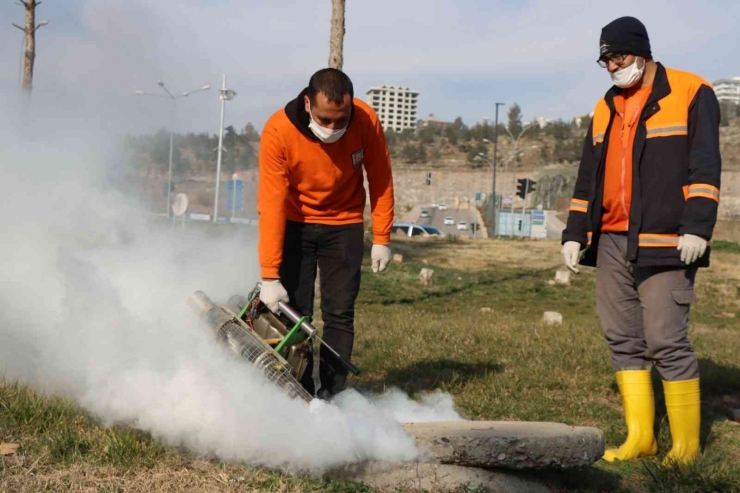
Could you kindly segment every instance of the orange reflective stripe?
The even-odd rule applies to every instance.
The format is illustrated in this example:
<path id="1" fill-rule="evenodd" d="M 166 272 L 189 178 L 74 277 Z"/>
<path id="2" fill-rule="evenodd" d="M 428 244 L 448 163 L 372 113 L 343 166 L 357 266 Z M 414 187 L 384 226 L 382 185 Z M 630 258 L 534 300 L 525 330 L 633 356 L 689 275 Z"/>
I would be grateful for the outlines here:
<path id="1" fill-rule="evenodd" d="M 587 246 L 590 245 L 591 245 L 592 241 L 593 232 L 588 232 L 587 235 Z"/>
<path id="2" fill-rule="evenodd" d="M 639 234 L 639 247 L 678 247 L 679 236 L 674 234 Z"/>
<path id="3" fill-rule="evenodd" d="M 718 188 L 708 184 L 691 184 L 688 188 L 687 200 L 693 198 L 699 198 L 697 197 L 707 198 L 719 202 L 720 196 L 720 192 Z"/>
<path id="4" fill-rule="evenodd" d="M 569 210 L 572 211 L 587 213 L 588 207 L 588 201 L 573 198 L 571 201 L 570 208 Z"/>

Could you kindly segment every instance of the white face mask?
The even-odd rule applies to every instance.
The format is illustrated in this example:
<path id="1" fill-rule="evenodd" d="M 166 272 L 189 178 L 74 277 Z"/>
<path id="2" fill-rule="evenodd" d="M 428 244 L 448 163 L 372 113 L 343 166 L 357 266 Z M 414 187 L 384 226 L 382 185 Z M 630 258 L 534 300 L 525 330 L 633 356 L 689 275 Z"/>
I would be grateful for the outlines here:
<path id="1" fill-rule="evenodd" d="M 614 72 L 610 73 L 611 78 L 615 85 L 621 88 L 629 88 L 635 85 L 642 78 L 646 64 L 644 58 L 636 57 L 635 61 L 630 65 Z"/>
<path id="2" fill-rule="evenodd" d="M 343 136 L 346 131 L 347 127 L 335 130 L 320 126 L 313 118 L 311 112 L 309 102 L 309 119 L 310 117 L 309 127 L 314 135 L 322 142 L 328 144 L 336 142 Z"/>

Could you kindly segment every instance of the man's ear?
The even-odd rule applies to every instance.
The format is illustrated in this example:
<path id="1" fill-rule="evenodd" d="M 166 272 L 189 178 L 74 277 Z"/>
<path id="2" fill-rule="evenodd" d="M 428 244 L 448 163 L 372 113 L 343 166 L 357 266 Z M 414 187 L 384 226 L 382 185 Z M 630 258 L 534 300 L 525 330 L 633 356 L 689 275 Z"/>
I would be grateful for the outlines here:
<path id="1" fill-rule="evenodd" d="M 310 97 L 309 99 L 308 95 L 304 95 L 304 108 L 307 113 L 311 112 L 310 111 Z"/>

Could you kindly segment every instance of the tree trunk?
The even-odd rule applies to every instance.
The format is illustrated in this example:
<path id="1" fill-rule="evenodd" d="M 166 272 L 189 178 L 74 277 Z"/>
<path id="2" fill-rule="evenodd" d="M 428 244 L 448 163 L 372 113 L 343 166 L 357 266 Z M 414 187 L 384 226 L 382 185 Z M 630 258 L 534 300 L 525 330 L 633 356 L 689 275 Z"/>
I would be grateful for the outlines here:
<path id="1" fill-rule="evenodd" d="M 343 66 L 343 43 L 345 32 L 345 4 L 346 0 L 332 0 L 332 12 L 331 27 L 330 44 L 329 67 L 342 70 Z"/>
<path id="2" fill-rule="evenodd" d="M 26 46 L 24 60 L 23 80 L 22 85 L 25 91 L 30 91 L 32 87 L 33 72 L 35 57 L 35 9 L 37 5 L 36 0 L 25 0 L 26 15 L 25 30 L 26 41 L 25 46 Z"/>

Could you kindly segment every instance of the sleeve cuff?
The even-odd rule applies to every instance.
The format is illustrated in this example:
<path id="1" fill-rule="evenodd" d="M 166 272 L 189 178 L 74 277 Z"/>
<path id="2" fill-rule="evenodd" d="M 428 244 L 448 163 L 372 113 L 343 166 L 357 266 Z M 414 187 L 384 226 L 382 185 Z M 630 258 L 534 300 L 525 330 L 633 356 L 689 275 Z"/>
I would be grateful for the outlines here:
<path id="1" fill-rule="evenodd" d="M 267 267 L 263 266 L 262 268 L 261 266 L 261 278 L 265 279 L 266 278 L 273 278 L 278 279 L 280 278 L 279 271 L 279 267 Z"/>
<path id="2" fill-rule="evenodd" d="M 569 234 L 567 235 L 563 234 L 561 238 L 561 245 L 563 245 L 567 242 L 573 241 L 578 243 L 581 245 L 581 249 L 585 248 L 588 244 L 589 237 L 585 238 L 578 236 Z"/>
<path id="3" fill-rule="evenodd" d="M 386 245 L 390 243 L 390 233 L 386 234 L 375 234 L 374 232 L 373 244 L 377 244 Z"/>
<path id="4" fill-rule="evenodd" d="M 700 237 L 707 241 L 711 241 L 713 232 L 710 228 L 702 227 L 693 227 L 695 228 L 685 226 L 679 229 L 679 236 L 682 236 L 688 234 Z"/>

